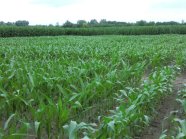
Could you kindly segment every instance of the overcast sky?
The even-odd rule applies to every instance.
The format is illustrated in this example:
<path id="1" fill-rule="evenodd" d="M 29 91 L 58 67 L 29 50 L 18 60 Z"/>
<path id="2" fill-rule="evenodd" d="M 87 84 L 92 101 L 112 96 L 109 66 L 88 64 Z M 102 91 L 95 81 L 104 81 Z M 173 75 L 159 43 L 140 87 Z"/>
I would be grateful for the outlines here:
<path id="1" fill-rule="evenodd" d="M 17 20 L 28 20 L 31 25 L 36 24 L 55 24 L 59 21 L 59 24 L 63 24 L 67 19 L 75 24 L 77 20 L 83 19 L 88 21 L 92 19 L 97 19 L 98 21 L 101 19 L 121 21 L 129 22 L 133 22 L 141 20 L 152 21 L 176 21 L 181 22 L 182 20 L 186 21 L 186 0 L 0 0 L 0 21 L 8 22 L 9 21 L 14 22 Z"/>

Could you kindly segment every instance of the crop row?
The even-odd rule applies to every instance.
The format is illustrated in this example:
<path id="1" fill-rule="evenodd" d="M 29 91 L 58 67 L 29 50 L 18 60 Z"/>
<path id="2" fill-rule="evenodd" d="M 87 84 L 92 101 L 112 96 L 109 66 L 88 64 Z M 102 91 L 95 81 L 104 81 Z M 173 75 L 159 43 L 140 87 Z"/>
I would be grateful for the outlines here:
<path id="1" fill-rule="evenodd" d="M 94 122 L 98 123 L 97 118 L 101 116 L 107 118 L 109 111 L 122 103 L 113 98 L 127 87 L 136 88 L 140 85 L 146 71 L 154 71 L 155 68 L 160 69 L 165 66 L 174 67 L 173 65 L 179 65 L 184 68 L 186 57 L 185 45 L 186 41 L 185 36 L 177 35 L 163 35 L 159 36 L 105 36 L 83 37 L 66 36 L 62 37 L 40 37 L 6 38 L 0 38 L 0 127 L 0 137 L 7 138 L 23 138 L 26 136 L 41 138 L 62 138 L 66 137 L 69 121 L 76 121 L 72 125 L 78 122 L 77 126 L 79 129 L 82 125 L 92 130 L 95 124 L 84 124 Z M 172 80 L 172 69 L 166 68 L 161 71 L 157 71 L 157 77 L 161 79 L 165 76 L 167 85 L 169 85 L 169 76 Z M 144 92 L 135 88 L 131 93 L 135 95 Z M 134 99 L 129 97 L 130 101 L 127 105 L 128 109 L 135 101 L 136 97 Z M 119 136 L 120 132 L 117 131 L 110 136 Z M 150 82 L 156 79 L 152 79 L 146 86 L 151 86 Z M 165 82 L 163 78 L 163 83 Z"/>
<path id="2" fill-rule="evenodd" d="M 171 111 L 169 116 L 164 119 L 170 122 L 171 128 L 167 129 L 164 129 L 160 137 L 160 139 L 182 139 L 186 137 L 186 127 L 185 129 L 186 123 L 186 97 L 185 99 L 186 93 L 186 84 L 184 84 L 184 88 L 183 88 L 176 93 L 178 93 L 177 100 L 176 98 L 177 103 L 179 103 L 181 107 L 179 107 L 181 108 L 174 111 Z"/>
<path id="3" fill-rule="evenodd" d="M 143 130 L 144 126 L 146 126 L 150 123 L 151 117 L 154 117 L 155 113 L 155 105 L 164 97 L 171 95 L 173 82 L 179 68 L 177 67 L 162 67 L 164 68 L 157 69 L 149 75 L 148 79 L 143 82 L 139 88 L 126 87 L 125 90 L 120 90 L 120 91 L 115 98 L 119 103 L 119 104 L 114 110 L 110 110 L 110 115 L 101 117 L 101 119 L 98 128 L 96 124 L 91 124 L 81 123 L 77 124 L 75 121 L 71 121 L 69 125 L 65 125 L 64 127 L 67 131 L 69 139 L 74 139 L 78 138 L 82 135 L 87 138 L 104 138 L 102 139 L 110 138 L 114 139 L 123 138 L 130 139 L 136 135 L 140 135 L 141 131 Z"/>
<path id="4" fill-rule="evenodd" d="M 80 35 L 84 36 L 99 35 L 149 35 L 168 34 L 186 34 L 186 26 L 184 25 L 168 25 L 164 26 L 137 26 L 117 27 L 97 27 L 77 28 L 69 28 L 57 27 L 37 26 L 18 27 L 16 26 L 0 26 L 0 37 L 7 37 L 26 36 L 50 36 L 69 35 Z"/>

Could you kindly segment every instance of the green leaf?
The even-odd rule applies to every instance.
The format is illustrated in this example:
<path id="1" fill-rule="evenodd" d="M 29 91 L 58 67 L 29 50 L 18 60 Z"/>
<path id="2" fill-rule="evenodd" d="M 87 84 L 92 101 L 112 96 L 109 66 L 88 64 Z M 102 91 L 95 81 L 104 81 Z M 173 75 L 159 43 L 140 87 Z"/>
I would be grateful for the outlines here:
<path id="1" fill-rule="evenodd" d="M 30 82 L 33 88 L 35 86 L 34 82 L 33 77 L 30 72 L 28 74 Z"/>
<path id="2" fill-rule="evenodd" d="M 31 129 L 31 124 L 27 122 L 21 122 L 26 126 L 27 130 L 30 129 Z"/>
<path id="3" fill-rule="evenodd" d="M 126 113 L 129 114 L 129 112 L 133 111 L 136 107 L 136 105 L 131 105 L 130 107 L 126 109 Z"/>
<path id="4" fill-rule="evenodd" d="M 34 123 L 35 128 L 35 132 L 38 136 L 38 132 L 40 127 L 40 122 L 36 121 Z"/>
<path id="5" fill-rule="evenodd" d="M 177 118 L 175 118 L 174 121 L 179 122 L 179 123 L 181 127 L 181 129 L 185 136 L 186 136 L 186 120 L 182 120 Z"/>
<path id="6" fill-rule="evenodd" d="M 146 115 L 144 115 L 146 125 L 147 124 L 151 123 L 150 122 L 150 117 Z"/>
<path id="7" fill-rule="evenodd" d="M 111 121 L 108 123 L 108 127 L 113 131 L 115 131 L 115 121 Z"/>
<path id="8" fill-rule="evenodd" d="M 5 131 L 8 127 L 10 122 L 16 114 L 11 114 L 11 115 L 5 123 L 4 128 Z"/>
<path id="9" fill-rule="evenodd" d="M 69 98 L 68 92 L 67 94 L 66 91 L 62 88 L 63 87 L 58 84 L 57 85 L 57 86 L 59 90 L 61 94 L 62 92 L 62 94 L 65 99 Z"/>
<path id="10" fill-rule="evenodd" d="M 0 96 L 6 98 L 7 98 L 8 94 L 4 89 L 0 88 L 0 93 L 1 91 Z"/>
<path id="11" fill-rule="evenodd" d="M 185 139 L 182 137 L 185 137 L 185 134 L 181 132 L 177 134 L 179 135 L 176 136 L 176 139 Z"/>
<path id="12" fill-rule="evenodd" d="M 163 134 L 162 134 L 159 139 L 166 139 L 167 135 Z"/>
<path id="13" fill-rule="evenodd" d="M 184 99 L 185 100 L 177 99 L 175 100 L 179 102 L 180 102 L 183 107 L 183 108 L 186 114 L 186 100 Z"/>
<path id="14" fill-rule="evenodd" d="M 73 104 L 77 105 L 74 107 L 78 108 L 82 108 L 82 106 L 79 101 L 77 101 Z"/>
<path id="15" fill-rule="evenodd" d="M 71 121 L 69 125 L 66 125 L 62 127 L 67 130 L 69 135 L 69 139 L 76 139 L 77 126 L 77 122 L 75 121 Z"/>
<path id="16" fill-rule="evenodd" d="M 120 91 L 122 94 L 123 95 L 128 98 L 128 96 L 125 90 L 120 90 Z"/>
<path id="17" fill-rule="evenodd" d="M 87 136 L 86 136 L 81 139 L 91 139 Z"/>
<path id="18" fill-rule="evenodd" d="M 9 80 L 15 76 L 15 69 L 14 71 L 8 78 Z"/>
<path id="19" fill-rule="evenodd" d="M 73 96 L 68 100 L 71 101 L 78 97 L 80 94 L 76 93 L 73 93 Z"/>

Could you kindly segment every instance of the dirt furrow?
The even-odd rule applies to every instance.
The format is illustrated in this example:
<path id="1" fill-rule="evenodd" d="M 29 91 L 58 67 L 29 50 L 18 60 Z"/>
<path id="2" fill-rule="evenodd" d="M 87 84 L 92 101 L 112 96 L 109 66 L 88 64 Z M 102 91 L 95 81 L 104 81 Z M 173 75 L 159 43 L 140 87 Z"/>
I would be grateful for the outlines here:
<path id="1" fill-rule="evenodd" d="M 164 129 L 170 129 L 171 124 L 169 120 L 165 120 L 170 114 L 170 112 L 180 109 L 180 107 L 178 103 L 176 102 L 177 94 L 178 90 L 180 90 L 186 82 L 186 73 L 184 73 L 177 77 L 174 83 L 174 89 L 172 94 L 164 98 L 159 105 L 157 109 L 157 115 L 156 115 L 154 120 L 150 123 L 149 127 L 146 128 L 144 132 L 140 138 L 141 139 L 159 139 L 159 138 L 161 134 Z"/>

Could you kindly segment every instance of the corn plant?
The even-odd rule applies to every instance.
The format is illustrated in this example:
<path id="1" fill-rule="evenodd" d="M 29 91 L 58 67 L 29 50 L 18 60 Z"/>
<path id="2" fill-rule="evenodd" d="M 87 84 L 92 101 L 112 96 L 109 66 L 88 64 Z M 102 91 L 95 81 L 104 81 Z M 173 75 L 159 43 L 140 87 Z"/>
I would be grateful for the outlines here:
<path id="1" fill-rule="evenodd" d="M 182 107 L 182 109 L 176 111 L 171 113 L 171 115 L 167 118 L 171 119 L 171 123 L 173 127 L 171 128 L 169 132 L 170 132 L 169 134 L 165 133 L 169 130 L 165 129 L 164 131 L 161 135 L 160 138 L 165 139 L 169 138 L 174 139 L 184 139 L 186 136 L 186 121 L 185 117 L 186 111 L 186 101 L 185 97 L 186 93 L 185 87 L 186 89 L 186 84 L 184 88 L 185 89 L 180 90 L 179 93 L 179 98 L 176 99 L 178 103 L 180 103 Z M 179 114 L 174 114 L 175 112 Z M 181 114 L 182 116 L 180 117 L 179 115 Z"/>
<path id="2" fill-rule="evenodd" d="M 119 138 L 124 136 L 128 137 L 132 137 L 138 129 L 142 130 L 149 122 L 154 111 L 154 104 L 164 96 L 168 95 L 172 90 L 172 82 L 176 74 L 176 70 L 175 65 L 179 65 L 182 71 L 185 66 L 185 48 L 186 40 L 184 35 L 131 36 L 119 36 L 114 35 L 110 36 L 90 36 L 92 37 L 72 36 L 40 37 L 28 37 L 0 38 L 0 137 L 5 138 L 36 138 L 40 139 L 45 138 L 69 138 L 70 128 L 75 126 L 73 133 L 76 138 L 83 137 L 81 138 L 108 137 Z M 5 123 L 9 123 L 6 130 L 4 130 Z M 82 33 L 80 28 L 77 34 Z M 91 124 L 95 122 L 97 126 Z M 30 36 L 35 34 L 31 32 Z M 142 81 L 147 78 L 146 82 Z M 40 32 L 36 32 L 38 36 Z"/>

